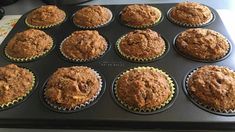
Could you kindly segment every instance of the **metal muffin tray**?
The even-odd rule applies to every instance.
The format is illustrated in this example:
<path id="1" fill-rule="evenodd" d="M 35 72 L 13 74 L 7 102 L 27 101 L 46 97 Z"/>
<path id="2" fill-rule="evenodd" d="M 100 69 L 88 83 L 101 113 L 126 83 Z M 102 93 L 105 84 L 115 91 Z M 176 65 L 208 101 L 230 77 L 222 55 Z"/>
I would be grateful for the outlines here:
<path id="1" fill-rule="evenodd" d="M 232 48 L 229 56 L 222 60 L 214 62 L 200 62 L 192 60 L 181 55 L 175 50 L 173 44 L 175 36 L 188 28 L 180 26 L 170 22 L 167 18 L 167 11 L 176 4 L 151 4 L 162 11 L 163 19 L 160 23 L 152 27 L 151 29 L 161 34 L 169 44 L 169 51 L 161 58 L 154 61 L 143 63 L 138 63 L 126 60 L 116 53 L 115 42 L 122 36 L 129 32 L 135 30 L 120 23 L 119 17 L 119 13 L 125 5 L 109 5 L 105 6 L 112 11 L 114 18 L 111 23 L 103 27 L 97 29 L 101 35 L 105 37 L 109 43 L 109 48 L 105 54 L 100 58 L 89 62 L 77 63 L 69 61 L 62 56 L 59 50 L 60 43 L 75 30 L 82 30 L 75 26 L 72 21 L 72 15 L 82 6 L 62 6 L 61 8 L 66 12 L 67 16 L 66 20 L 60 25 L 47 29 L 43 30 L 53 38 L 56 47 L 45 56 L 33 61 L 27 62 L 15 62 L 8 59 L 4 54 L 4 49 L 9 40 L 18 32 L 24 31 L 29 28 L 25 23 L 25 19 L 28 13 L 22 16 L 21 18 L 0 46 L 0 66 L 13 63 L 23 67 L 28 68 L 34 72 L 37 77 L 38 84 L 33 91 L 31 95 L 21 103 L 8 109 L 0 111 L 0 127 L 12 127 L 35 128 L 67 128 L 90 129 L 177 129 L 235 129 L 235 116 L 229 115 L 220 115 L 211 113 L 200 108 L 191 101 L 184 92 L 184 79 L 191 70 L 201 66 L 209 64 L 225 66 L 235 69 L 235 54 Z M 150 66 L 158 68 L 166 72 L 175 80 L 179 92 L 171 106 L 163 111 L 151 114 L 138 114 L 132 113 L 124 109 L 117 104 L 112 96 L 112 90 L 113 82 L 120 73 L 127 70 L 139 66 Z M 42 100 L 42 93 L 43 87 L 50 75 L 60 67 L 75 66 L 88 66 L 94 69 L 103 76 L 106 86 L 102 96 L 91 106 L 80 111 L 68 113 L 63 113 L 54 111 L 47 107 Z M 203 27 L 215 30 L 221 33 L 229 40 L 231 40 L 217 12 L 211 8 L 215 16 L 215 20 L 210 24 Z M 232 46 L 235 44 L 231 43 Z"/>

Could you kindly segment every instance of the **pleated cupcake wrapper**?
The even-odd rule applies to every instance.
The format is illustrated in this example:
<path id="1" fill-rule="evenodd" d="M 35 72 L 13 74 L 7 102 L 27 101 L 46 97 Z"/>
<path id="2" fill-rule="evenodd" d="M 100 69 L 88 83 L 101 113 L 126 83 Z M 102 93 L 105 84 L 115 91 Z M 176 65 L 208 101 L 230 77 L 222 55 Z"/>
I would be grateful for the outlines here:
<path id="1" fill-rule="evenodd" d="M 45 95 L 45 92 L 46 88 L 44 88 L 43 95 L 44 99 L 48 105 L 52 108 L 61 112 L 73 112 L 77 110 L 83 109 L 84 108 L 94 101 L 97 98 L 101 91 L 103 83 L 103 81 L 101 77 L 98 72 L 95 71 L 95 70 L 88 67 L 86 67 L 92 70 L 96 75 L 100 82 L 100 85 L 98 90 L 96 94 L 90 99 L 84 103 L 76 106 L 77 107 L 69 108 L 59 106 L 59 104 L 51 102 Z"/>
<path id="2" fill-rule="evenodd" d="M 25 69 L 31 73 L 33 77 L 33 80 L 31 88 L 22 96 L 19 97 L 10 102 L 3 104 L 0 105 L 0 109 L 3 109 L 11 106 L 21 101 L 28 96 L 33 89 L 33 88 L 35 85 L 35 77 L 34 73 L 29 70 L 25 68 L 23 69 Z"/>
<path id="3" fill-rule="evenodd" d="M 53 27 L 60 24 L 65 20 L 66 16 L 66 14 L 67 13 L 63 12 L 65 15 L 65 17 L 60 21 L 56 22 L 56 23 L 44 26 L 40 26 L 29 24 L 27 20 L 27 16 L 25 20 L 26 25 L 32 28 L 39 29 L 45 29 Z"/>
<path id="4" fill-rule="evenodd" d="M 192 94 L 191 93 L 188 89 L 189 89 L 188 84 L 190 78 L 193 74 L 194 73 L 198 70 L 200 69 L 198 68 L 196 68 L 196 69 L 189 73 L 187 76 L 185 84 L 186 90 L 187 90 L 189 95 L 195 102 L 196 103 L 205 108 L 211 111 L 216 112 L 228 114 L 230 113 L 234 113 L 235 111 L 235 109 L 231 109 L 227 110 L 223 109 L 217 109 L 213 107 L 209 106 L 205 104 L 199 100 L 198 101 L 197 97 Z M 231 68 L 230 70 L 232 71 Z"/>
<path id="5" fill-rule="evenodd" d="M 106 8 L 110 15 L 110 17 L 108 21 L 99 25 L 95 26 L 87 27 L 89 26 L 84 26 L 77 24 L 73 21 L 74 25 L 78 27 L 78 28 L 85 29 L 94 29 L 102 27 L 110 23 L 113 17 L 113 15 L 111 11 L 109 10 L 111 9 Z M 75 15 L 74 13 L 73 17 Z"/>
<path id="6" fill-rule="evenodd" d="M 127 26 L 132 28 L 141 29 L 148 28 L 153 26 L 160 22 L 162 18 L 162 13 L 158 8 L 152 7 L 157 11 L 155 12 L 160 12 L 160 17 L 155 21 L 151 24 L 147 24 L 139 26 L 127 24 L 128 23 L 122 22 L 122 23 Z"/>
<path id="7" fill-rule="evenodd" d="M 7 58 L 9 58 L 11 60 L 18 62 L 26 62 L 34 60 L 39 58 L 45 55 L 50 52 L 53 47 L 54 43 L 52 38 L 51 37 L 52 41 L 51 45 L 50 49 L 49 49 L 45 51 L 41 54 L 31 57 L 25 58 L 16 58 L 9 55 L 6 51 L 6 47 L 5 46 L 5 51 L 4 51 Z"/>
<path id="8" fill-rule="evenodd" d="M 86 59 L 78 59 L 72 58 L 68 56 L 62 51 L 62 47 L 64 43 L 71 35 L 67 37 L 61 42 L 60 47 L 60 51 L 63 56 L 69 60 L 75 62 L 82 62 L 91 61 L 97 59 L 103 55 L 107 50 L 108 48 L 108 44 L 106 40 L 106 45 L 107 45 L 105 50 L 99 55 L 92 58 Z"/>
<path id="9" fill-rule="evenodd" d="M 169 104 L 173 97 L 174 97 L 175 91 L 175 86 L 172 79 L 170 78 L 168 74 L 159 69 L 152 67 L 138 67 L 136 68 L 130 69 L 121 74 L 116 80 L 115 82 L 114 89 L 114 94 L 117 99 L 121 104 L 122 105 L 128 109 L 129 110 L 135 112 L 141 112 L 145 113 L 152 112 L 156 111 L 162 108 L 168 104 Z M 171 90 L 171 94 L 166 101 L 159 106 L 152 108 L 146 108 L 146 109 L 134 107 L 127 104 L 123 101 L 119 97 L 117 93 L 117 83 L 120 78 L 121 77 L 126 74 L 133 70 L 141 70 L 143 69 L 148 69 L 158 72 L 162 74 L 166 77 L 167 77 L 167 79 L 169 83 Z"/>
<path id="10" fill-rule="evenodd" d="M 219 36 L 226 40 L 226 41 L 229 46 L 229 47 L 225 53 L 220 57 L 213 59 L 201 59 L 194 57 L 190 55 L 189 56 L 189 57 L 187 55 L 188 54 L 186 54 L 179 50 L 179 49 L 176 45 L 176 41 L 178 37 L 182 32 L 178 34 L 175 40 L 174 41 L 174 45 L 176 49 L 177 47 L 178 52 L 182 52 L 180 53 L 183 54 L 185 56 L 187 56 L 187 57 L 193 60 L 197 60 L 203 62 L 212 62 L 222 60 L 222 59 L 227 57 L 230 52 L 231 48 L 232 49 L 231 45 L 232 46 L 229 40 L 221 34 L 220 33 L 215 31 Z"/>
<path id="11" fill-rule="evenodd" d="M 166 50 L 166 44 L 165 44 L 164 48 L 161 53 L 153 57 L 145 58 L 140 58 L 132 56 L 127 55 L 121 51 L 120 44 L 121 40 L 125 38 L 127 35 L 125 35 L 123 36 L 117 40 L 116 45 L 117 48 L 119 53 L 124 57 L 129 60 L 135 61 L 138 62 L 142 62 L 151 61 L 158 58 L 164 54 Z M 166 43 L 165 40 L 163 41 Z"/>
<path id="12" fill-rule="evenodd" d="M 193 27 L 191 28 L 196 27 L 200 27 L 205 25 L 209 23 L 213 20 L 214 16 L 212 10 L 211 13 L 210 19 L 205 22 L 201 23 L 194 24 L 184 23 L 180 21 L 176 20 L 175 19 L 171 17 L 171 12 L 173 8 L 170 8 L 168 12 L 167 13 L 168 18 L 174 23 L 180 25 L 180 26 L 189 27 Z"/>

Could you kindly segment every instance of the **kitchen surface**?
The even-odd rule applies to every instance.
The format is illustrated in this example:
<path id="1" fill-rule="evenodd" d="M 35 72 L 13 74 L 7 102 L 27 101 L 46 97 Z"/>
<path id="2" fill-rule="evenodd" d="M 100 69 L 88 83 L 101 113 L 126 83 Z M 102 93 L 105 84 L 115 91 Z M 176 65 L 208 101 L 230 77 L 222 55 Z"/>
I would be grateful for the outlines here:
<path id="1" fill-rule="evenodd" d="M 100 59 L 86 63 L 75 62 L 66 60 L 63 56 L 58 54 L 59 49 L 58 45 L 62 42 L 64 38 L 77 29 L 83 30 L 75 26 L 71 26 L 70 17 L 78 9 L 80 5 L 76 6 L 62 6 L 66 13 L 70 14 L 65 23 L 62 23 L 63 29 L 57 27 L 50 29 L 44 31 L 52 36 L 56 44 L 51 54 L 37 61 L 27 62 L 16 62 L 16 64 L 31 68 L 42 78 L 36 78 L 39 87 L 43 87 L 45 82 L 54 69 L 58 68 L 56 64 L 60 67 L 75 65 L 83 65 L 95 68 L 101 73 L 100 77 L 104 80 L 101 95 L 97 96 L 98 101 L 94 103 L 86 109 L 72 113 L 65 113 L 49 108 L 44 107 L 46 102 L 41 103 L 43 90 L 38 88 L 25 103 L 20 104 L 13 109 L 0 111 L 0 124 L 5 124 L 5 126 L 1 125 L 0 131 L 14 132 L 17 131 L 42 131 L 41 128 L 45 131 L 51 132 L 58 131 L 78 131 L 68 129 L 78 129 L 81 131 L 103 131 L 116 130 L 114 131 L 122 130 L 126 131 L 131 130 L 148 130 L 152 131 L 159 130 L 186 130 L 202 130 L 219 131 L 224 129 L 235 130 L 234 124 L 235 120 L 234 112 L 227 114 L 222 114 L 218 112 L 214 112 L 207 108 L 202 107 L 188 97 L 187 89 L 184 84 L 187 80 L 186 75 L 195 68 L 208 64 L 225 65 L 234 69 L 235 67 L 235 55 L 234 51 L 235 37 L 235 20 L 233 19 L 235 12 L 235 0 L 229 0 L 224 1 L 218 0 L 192 0 L 207 5 L 215 10 L 215 19 L 209 24 L 204 26 L 206 28 L 213 29 L 225 35 L 230 45 L 230 50 L 225 57 L 217 61 L 200 61 L 188 58 L 180 54 L 175 48 L 175 37 L 182 31 L 186 30 L 187 27 L 178 26 L 171 22 L 166 14 L 169 8 L 173 6 L 171 3 L 184 2 L 181 0 L 95 0 L 80 4 L 83 6 L 90 5 L 105 5 L 113 11 L 115 17 L 111 21 L 110 25 L 105 26 L 97 30 L 108 39 L 109 46 L 106 54 Z M 116 53 L 115 45 L 120 36 L 135 29 L 120 24 L 118 13 L 126 4 L 151 4 L 155 6 L 159 6 L 163 13 L 163 17 L 158 24 L 150 28 L 161 33 L 166 44 L 166 53 L 163 54 L 163 57 L 152 61 L 141 63 L 134 61 L 130 62 Z M 167 72 L 172 80 L 172 84 L 175 88 L 174 95 L 172 102 L 165 106 L 164 109 L 145 115 L 143 111 L 137 112 L 130 111 L 121 104 L 115 96 L 115 92 L 113 89 L 116 81 L 112 82 L 119 74 L 127 69 L 139 66 L 155 66 Z M 0 29 L 3 24 L 5 30 L 13 29 L 10 34 L 6 30 L 3 35 L 0 34 L 0 41 L 4 46 L 10 38 L 9 36 L 4 40 L 7 35 L 13 36 L 17 32 L 24 30 L 28 28 L 24 23 L 25 16 L 23 15 L 33 9 L 46 4 L 39 0 L 19 0 L 15 3 L 3 7 L 5 11 L 5 15 L 0 22 Z M 10 62 L 5 56 L 1 55 L 1 66 Z M 0 48 L 0 52 L 4 52 L 4 48 Z M 25 114 L 22 121 L 21 114 Z M 33 112 L 38 113 L 38 115 L 34 115 Z M 32 103 L 32 108 L 30 108 L 30 103 Z M 15 126 L 10 125 L 14 122 Z M 75 122 L 79 122 L 80 126 Z M 29 112 L 26 115 L 25 111 Z M 38 121 L 39 117 L 42 120 Z M 41 106 L 36 108 L 39 104 Z M 19 19 L 22 15 L 22 19 Z M 48 69 L 43 71 L 42 69 Z"/>

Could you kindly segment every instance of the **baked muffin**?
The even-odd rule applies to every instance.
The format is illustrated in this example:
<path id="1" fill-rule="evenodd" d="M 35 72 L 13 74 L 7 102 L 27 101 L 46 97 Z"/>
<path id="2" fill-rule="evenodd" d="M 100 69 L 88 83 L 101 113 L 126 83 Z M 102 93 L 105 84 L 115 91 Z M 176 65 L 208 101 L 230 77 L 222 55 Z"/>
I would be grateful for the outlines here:
<path id="1" fill-rule="evenodd" d="M 66 16 L 65 12 L 60 9 L 57 7 L 53 5 L 44 5 L 46 6 L 42 6 L 34 10 L 30 13 L 28 15 L 26 19 L 26 24 L 31 27 L 36 28 L 47 28 L 59 24 L 64 21 L 64 20 Z"/>
<path id="2" fill-rule="evenodd" d="M 52 74 L 52 75 L 47 82 L 44 94 L 45 98 L 49 101 L 50 104 L 54 106 L 58 106 L 58 108 L 65 108 L 66 110 L 75 109 L 76 109 L 82 106 L 80 105 L 84 105 L 88 104 L 96 98 L 99 93 L 100 92 L 102 83 L 101 84 L 101 79 L 97 72 L 90 68 L 83 66 L 74 66 L 70 67 L 65 67 L 57 69 L 57 71 Z"/>
<path id="3" fill-rule="evenodd" d="M 178 50 L 184 54 L 193 58 L 201 60 L 215 60 L 219 59 L 223 57 L 228 53 L 230 46 L 227 40 L 224 36 L 217 32 L 210 29 L 195 28 L 193 29 L 189 29 L 179 34 L 180 35 L 176 38 L 176 42 L 175 43 Z"/>
<path id="4" fill-rule="evenodd" d="M 189 77 L 188 86 L 188 90 L 191 95 L 197 100 L 205 105 L 216 109 L 217 110 L 221 110 L 223 111 L 232 109 L 233 111 L 235 108 L 235 72 L 226 67 L 211 65 L 207 65 L 198 69 Z"/>
<path id="5" fill-rule="evenodd" d="M 118 50 L 122 56 L 123 56 L 131 60 L 142 61 L 146 61 L 154 59 L 161 56 L 164 52 L 166 48 L 166 45 L 164 40 L 161 36 L 161 35 L 156 32 L 151 30 L 152 29 L 147 29 L 143 30 L 137 30 L 130 32 L 118 40 L 117 43 Z"/>
<path id="6" fill-rule="evenodd" d="M 199 3 L 193 2 L 184 2 L 176 4 L 176 6 L 172 7 L 171 10 L 168 15 L 169 15 L 170 19 L 174 22 L 181 25 L 188 26 L 200 26 L 208 23 L 209 22 L 213 19 L 213 15 L 211 11 L 208 7 L 203 5 Z"/>
<path id="7" fill-rule="evenodd" d="M 172 97 L 174 92 L 174 88 L 171 80 L 168 75 L 160 70 L 150 67 L 139 67 L 127 71 L 122 74 L 116 81 L 116 88 L 115 92 L 118 99 L 121 103 L 125 105 L 126 103 L 129 107 L 133 107 L 134 110 L 139 109 L 140 111 L 144 110 L 151 110 L 151 111 L 155 110 L 164 106 L 170 101 Z"/>
<path id="8" fill-rule="evenodd" d="M 73 20 L 74 24 L 82 28 L 96 28 L 104 25 L 111 21 L 112 17 L 112 13 L 108 8 L 97 5 L 92 5 L 94 6 L 90 6 L 84 7 L 76 12 L 73 18 Z"/>
<path id="9" fill-rule="evenodd" d="M 5 49 L 5 54 L 6 52 L 7 57 L 13 60 L 20 61 L 25 61 L 34 59 L 43 55 L 49 51 L 52 47 L 53 46 L 53 42 L 52 38 L 43 31 L 34 29 L 29 29 L 22 32 L 16 34 L 8 43 Z"/>
<path id="10" fill-rule="evenodd" d="M 153 26 L 155 24 L 160 21 L 161 17 L 161 11 L 157 8 L 152 6 L 141 4 L 136 4 L 132 5 L 129 5 L 125 7 L 124 8 L 121 12 L 120 17 L 121 21 L 126 25 L 131 27 L 142 28 Z"/>
<path id="11" fill-rule="evenodd" d="M 0 67 L 0 106 L 1 108 L 6 107 L 20 101 L 22 99 L 31 91 L 34 85 L 34 77 L 33 73 L 26 69 L 18 67 L 18 66 L 14 64 L 10 64 L 2 67 Z"/>
<path id="12" fill-rule="evenodd" d="M 89 30 L 85 30 L 81 31 L 76 31 L 74 32 L 62 42 L 60 49 L 62 54 L 67 58 L 74 61 L 85 61 L 97 58 L 101 56 L 106 50 L 108 45 L 104 37 L 101 36 L 98 32 L 99 31 Z"/>

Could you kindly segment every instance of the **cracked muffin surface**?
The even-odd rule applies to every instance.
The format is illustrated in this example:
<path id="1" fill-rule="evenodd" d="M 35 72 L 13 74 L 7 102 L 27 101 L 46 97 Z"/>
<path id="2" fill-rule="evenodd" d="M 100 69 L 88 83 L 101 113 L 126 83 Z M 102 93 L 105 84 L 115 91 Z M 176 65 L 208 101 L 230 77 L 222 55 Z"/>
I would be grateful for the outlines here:
<path id="1" fill-rule="evenodd" d="M 170 17 L 177 21 L 181 23 L 192 24 L 202 24 L 207 23 L 211 20 L 213 16 L 212 13 L 208 7 L 203 5 L 199 3 L 193 2 L 181 2 L 183 3 L 179 3 L 174 7 L 173 7 L 170 13 Z"/>
<path id="2" fill-rule="evenodd" d="M 94 6 L 90 6 L 84 7 L 76 12 L 73 18 L 74 23 L 77 25 L 85 27 L 93 27 L 100 26 L 100 25 L 108 23 L 111 19 L 112 18 L 112 14 L 110 10 L 108 8 L 101 6 L 96 5 Z"/>
<path id="3" fill-rule="evenodd" d="M 140 26 L 151 25 L 159 21 L 161 17 L 161 11 L 155 7 L 147 5 L 141 4 L 135 4 L 133 5 L 129 5 L 125 7 L 124 8 L 121 12 L 120 16 L 123 23 L 128 25 L 135 26 Z"/>
<path id="4" fill-rule="evenodd" d="M 35 26 L 48 26 L 56 24 L 61 22 L 65 19 L 66 15 L 64 11 L 55 6 L 51 5 L 45 5 L 47 6 L 42 6 L 34 10 L 28 15 L 26 20 L 28 24 Z"/>
<path id="5" fill-rule="evenodd" d="M 147 29 L 145 30 L 137 30 L 130 32 L 122 38 L 119 44 L 120 51 L 125 55 L 130 57 L 141 58 L 151 58 L 156 57 L 164 52 L 165 48 L 165 42 L 161 36 L 161 35 L 156 32 L 151 30 L 152 29 Z"/>
<path id="6" fill-rule="evenodd" d="M 197 59 L 208 60 L 214 60 L 219 59 L 225 56 L 227 53 L 230 47 L 228 42 L 226 38 L 221 34 L 217 32 L 210 29 L 194 28 L 195 29 L 190 29 L 186 30 L 179 34 L 179 35 L 176 39 L 176 47 L 183 53 Z"/>
<path id="7" fill-rule="evenodd" d="M 22 32 L 16 34 L 8 43 L 5 50 L 6 50 L 6 55 L 7 53 L 10 57 L 17 58 L 28 58 L 35 57 L 39 56 L 43 54 L 52 48 L 53 42 L 52 38 L 44 32 L 40 30 L 33 29 L 29 29 Z"/>
<path id="8" fill-rule="evenodd" d="M 196 100 L 197 99 L 204 104 L 217 109 L 224 110 L 235 109 L 235 72 L 225 67 L 212 65 L 207 65 L 202 67 L 197 70 L 190 76 L 188 84 L 188 89 L 191 95 L 195 96 Z"/>
<path id="9" fill-rule="evenodd" d="M 53 104 L 57 105 L 60 107 L 69 108 L 67 109 L 73 108 L 79 105 L 84 104 L 88 102 L 97 95 L 101 88 L 101 80 L 100 78 L 93 69 L 87 67 L 81 66 L 74 66 L 70 67 L 65 67 L 57 69 L 49 79 L 46 85 L 45 93 L 44 94 L 47 99 Z"/>
<path id="10" fill-rule="evenodd" d="M 142 109 L 149 109 L 159 107 L 167 101 L 171 95 L 172 94 L 170 85 L 168 80 L 166 76 L 159 72 L 155 71 L 151 69 L 147 69 L 143 68 L 144 69 L 133 69 L 127 72 L 126 72 L 122 75 L 120 77 L 117 81 L 117 97 L 127 105 Z"/>
<path id="11" fill-rule="evenodd" d="M 76 31 L 74 32 L 67 38 L 65 40 L 62 44 L 61 48 L 61 52 L 65 55 L 64 56 L 70 59 L 81 60 L 86 60 L 98 58 L 100 56 L 105 53 L 106 50 L 108 45 L 104 37 L 101 36 L 98 32 L 99 31 L 91 30 L 84 30 L 82 31 Z"/>
<path id="12" fill-rule="evenodd" d="M 10 64 L 2 67 L 0 67 L 0 105 L 6 104 L 18 99 L 16 98 L 18 98 L 26 96 L 29 91 L 33 88 L 34 80 L 34 74 L 27 70 L 28 69 L 21 68 L 14 64 Z"/>

